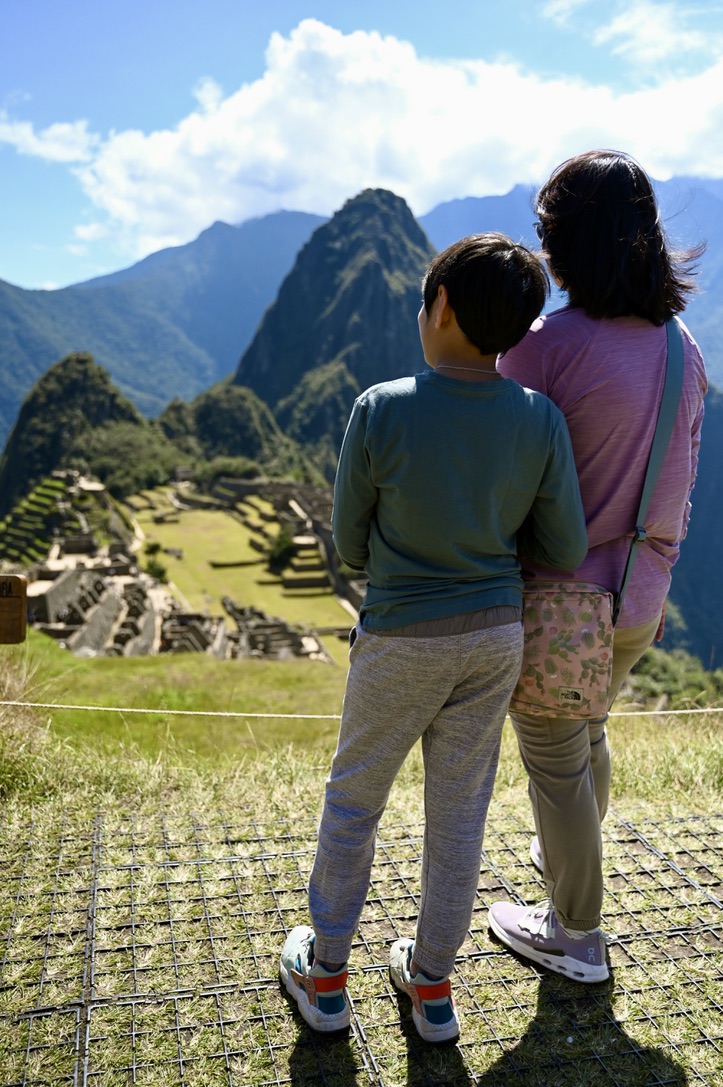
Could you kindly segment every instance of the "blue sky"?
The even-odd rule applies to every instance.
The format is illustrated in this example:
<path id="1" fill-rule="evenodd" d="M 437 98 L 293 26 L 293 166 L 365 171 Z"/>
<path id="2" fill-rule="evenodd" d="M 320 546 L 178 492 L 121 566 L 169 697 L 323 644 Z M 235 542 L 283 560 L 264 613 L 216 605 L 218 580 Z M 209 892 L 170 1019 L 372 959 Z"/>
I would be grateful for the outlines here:
<path id="1" fill-rule="evenodd" d="M 405 198 L 416 215 L 454 197 L 505 193 L 516 183 L 535 184 L 564 158 L 588 147 L 613 146 L 630 152 L 658 179 L 679 175 L 723 177 L 723 1 L 705 0 L 367 0 L 357 3 L 272 0 L 0 0 L 0 279 L 28 288 L 53 288 L 117 270 L 162 247 L 188 242 L 217 218 L 233 224 L 283 208 L 330 214 L 366 186 L 386 186 Z"/>

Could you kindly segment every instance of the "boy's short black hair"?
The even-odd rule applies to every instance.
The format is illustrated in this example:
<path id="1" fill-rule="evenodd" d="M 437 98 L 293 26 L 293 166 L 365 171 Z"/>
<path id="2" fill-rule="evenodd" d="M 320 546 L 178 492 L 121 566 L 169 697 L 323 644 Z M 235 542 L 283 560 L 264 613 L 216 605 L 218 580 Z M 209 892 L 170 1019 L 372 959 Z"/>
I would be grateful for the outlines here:
<path id="1" fill-rule="evenodd" d="M 441 285 L 446 288 L 449 302 L 461 330 L 483 355 L 501 354 L 519 342 L 539 315 L 549 292 L 549 281 L 541 261 L 527 248 L 501 233 L 485 233 L 464 238 L 445 249 L 431 261 L 422 283 L 424 309 L 429 315 Z"/>

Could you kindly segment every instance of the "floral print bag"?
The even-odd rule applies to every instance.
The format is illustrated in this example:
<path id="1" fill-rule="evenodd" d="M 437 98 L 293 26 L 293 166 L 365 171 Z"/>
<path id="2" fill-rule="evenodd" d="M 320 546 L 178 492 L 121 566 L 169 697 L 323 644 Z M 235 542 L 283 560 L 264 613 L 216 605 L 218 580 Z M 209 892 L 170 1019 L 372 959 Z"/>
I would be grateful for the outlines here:
<path id="1" fill-rule="evenodd" d="M 613 610 L 613 594 L 600 586 L 586 583 L 535 581 L 526 582 L 523 593 L 523 624 L 524 636 L 523 667 L 509 707 L 512 711 L 537 716 L 556 716 L 568 718 L 593 719 L 603 716 L 607 711 L 612 670 Z"/>

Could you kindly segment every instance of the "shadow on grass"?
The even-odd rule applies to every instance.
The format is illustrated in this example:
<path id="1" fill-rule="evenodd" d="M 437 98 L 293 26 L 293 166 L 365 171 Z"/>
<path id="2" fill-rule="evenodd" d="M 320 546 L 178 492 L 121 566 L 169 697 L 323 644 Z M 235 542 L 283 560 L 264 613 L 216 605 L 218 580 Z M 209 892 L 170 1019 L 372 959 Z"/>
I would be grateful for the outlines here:
<path id="1" fill-rule="evenodd" d="M 354 1087 L 369 1083 L 368 1072 L 363 1063 L 359 1050 L 349 1030 L 326 1035 L 320 1034 L 308 1029 L 303 1029 L 296 1042 L 290 1057 L 288 1067 L 291 1084 L 295 1087 L 318 1087 L 322 1084 L 332 1084 L 336 1087 Z"/>
<path id="2" fill-rule="evenodd" d="M 407 1044 L 407 1087 L 470 1087 L 474 1087 L 476 1081 L 470 1073 L 464 1059 L 458 1040 L 434 1045 L 423 1041 L 418 1034 L 412 1018 L 412 1003 L 407 996 L 397 991 L 396 996 L 401 1028 Z M 461 1033 L 459 1041 L 463 1041 L 464 1023 L 462 1019 L 461 1026 Z"/>
<path id="3" fill-rule="evenodd" d="M 406 997 L 396 993 L 400 1027 L 406 1045 L 406 1087 L 566 1087 L 661 1087 L 684 1087 L 689 1082 L 683 1068 L 662 1049 L 638 1045 L 615 1015 L 612 1006 L 614 980 L 587 987 L 547 973 L 540 975 L 537 1008 L 523 1035 L 491 1063 L 487 1061 L 506 1044 L 506 1039 L 492 1038 L 474 1011 L 462 1019 L 460 1041 L 434 1045 L 423 1042 L 412 1021 L 411 1004 Z M 342 1087 L 387 1082 L 384 1068 L 393 1054 L 371 1053 L 371 1062 L 352 1034 L 322 1036 L 304 1029 L 295 1044 L 289 1063 L 290 1081 L 295 1087 L 319 1087 L 320 1082 Z M 388 1082 L 401 1083 L 405 1070 L 402 1062 Z M 474 1039 L 482 1024 L 482 1038 Z"/>
<path id="4" fill-rule="evenodd" d="M 280 980 L 280 992 L 291 1010 L 295 1021 L 301 1025 L 301 1031 L 296 1040 L 290 1055 L 288 1067 L 290 1082 L 294 1087 L 317 1087 L 321 1084 L 331 1083 L 336 1087 L 353 1087 L 358 1084 L 369 1082 L 355 1042 L 349 1028 L 327 1034 L 321 1034 L 310 1029 L 303 1021 L 295 1001 Z M 357 1072 L 364 1073 L 361 1079 L 357 1078 Z"/>
<path id="5" fill-rule="evenodd" d="M 535 1015 L 521 1039 L 482 1072 L 472 1069 L 472 1078 L 448 1079 L 455 1087 L 472 1083 L 477 1087 L 533 1087 L 543 1083 L 563 1087 L 609 1087 L 613 1084 L 629 1087 L 685 1087 L 688 1081 L 684 1068 L 661 1049 L 638 1045 L 615 1015 L 612 1004 L 614 984 L 612 977 L 602 984 L 584 986 L 545 972 L 541 974 Z M 422 1083 L 412 1064 L 414 1059 L 410 1053 L 409 1085 Z"/>

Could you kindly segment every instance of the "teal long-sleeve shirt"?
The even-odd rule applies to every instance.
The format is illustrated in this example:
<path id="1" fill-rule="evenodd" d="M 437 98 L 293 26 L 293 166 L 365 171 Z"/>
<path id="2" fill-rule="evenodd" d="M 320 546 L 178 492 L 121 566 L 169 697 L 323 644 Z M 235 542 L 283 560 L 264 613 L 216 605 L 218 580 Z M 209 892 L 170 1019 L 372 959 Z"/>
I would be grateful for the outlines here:
<path id="1" fill-rule="evenodd" d="M 578 567 L 587 552 L 585 522 L 567 427 L 563 415 L 547 397 L 503 378 L 487 382 L 463 382 L 431 371 L 373 386 L 356 399 L 343 441 L 335 485 L 332 524 L 336 549 L 347 566 L 365 572 L 369 582 L 360 614 L 364 627 L 377 631 L 503 604 L 521 605 L 521 581 L 518 550 L 534 561 L 568 572 Z"/>

